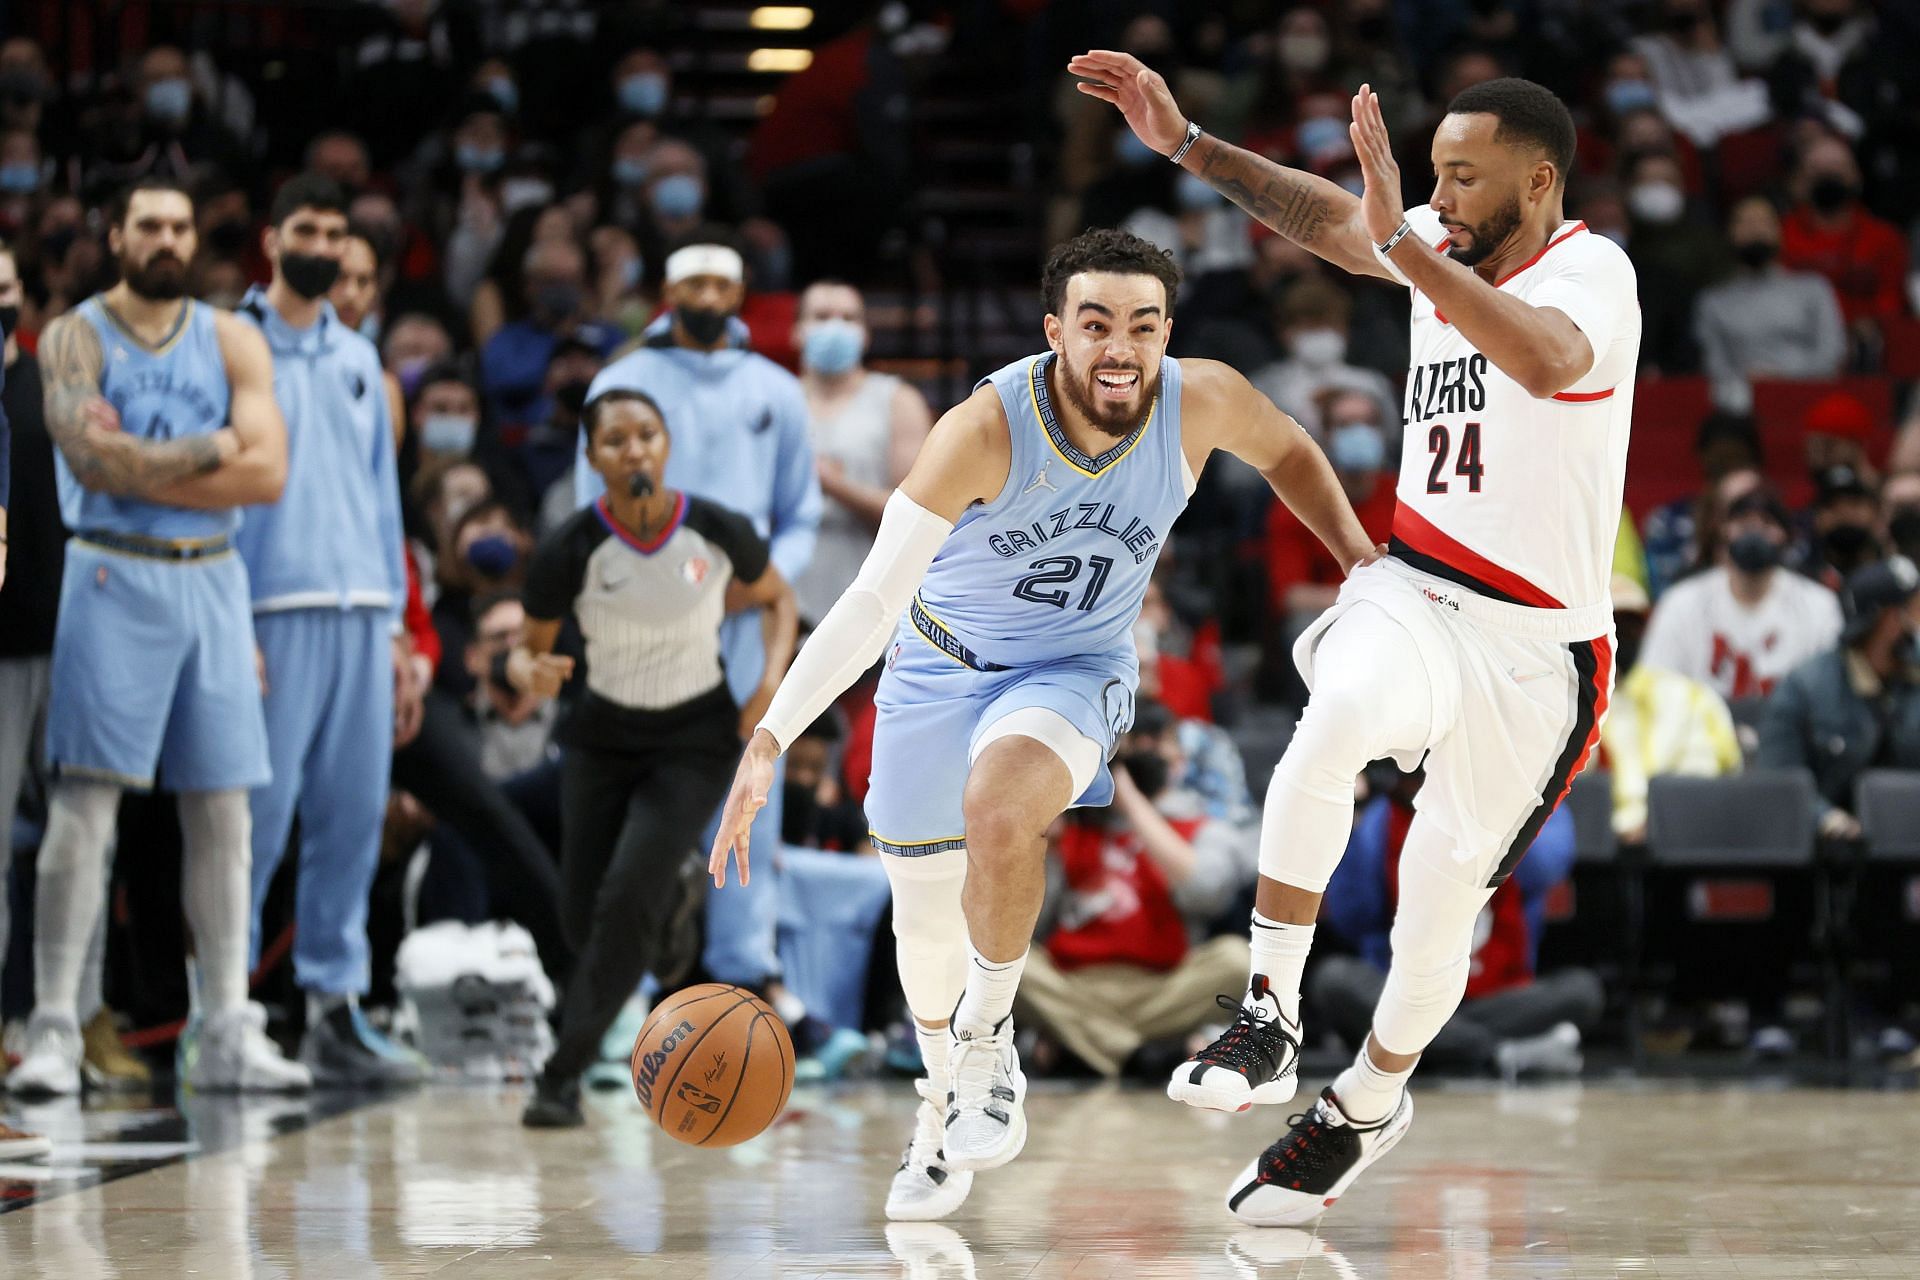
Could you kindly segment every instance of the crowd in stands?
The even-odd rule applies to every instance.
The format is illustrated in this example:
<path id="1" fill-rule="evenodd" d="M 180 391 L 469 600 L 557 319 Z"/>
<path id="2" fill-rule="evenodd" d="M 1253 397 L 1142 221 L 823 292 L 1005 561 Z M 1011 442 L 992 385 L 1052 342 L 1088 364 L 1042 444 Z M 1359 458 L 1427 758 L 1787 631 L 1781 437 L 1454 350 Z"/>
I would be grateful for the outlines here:
<path id="1" fill-rule="evenodd" d="M 1185 271 L 1171 353 L 1229 360 L 1320 440 L 1370 534 L 1391 525 L 1408 345 L 1406 302 L 1392 286 L 1342 276 L 1140 145 L 1111 110 L 1071 90 L 1064 58 L 1085 46 L 1126 48 L 1163 75 L 1209 132 L 1359 191 L 1347 96 L 1363 80 L 1381 92 L 1411 204 L 1426 198 L 1428 139 L 1454 93 L 1501 74 L 1537 78 L 1569 101 L 1581 132 L 1567 210 L 1634 260 L 1645 321 L 1636 438 L 1615 578 L 1618 686 L 1602 747 L 1622 842 L 1646 840 L 1648 780 L 1663 773 L 1723 774 L 1754 761 L 1811 768 L 1825 836 L 1857 837 L 1852 784 L 1868 767 L 1920 768 L 1920 616 L 1912 558 L 1920 556 L 1920 272 L 1920 12 L 1891 0 L 1395 0 L 874 5 L 840 24 L 744 129 L 714 119 L 679 81 L 690 61 L 677 5 L 369 0 L 287 13 L 289 48 L 332 49 L 285 83 L 184 27 L 105 67 L 29 30 L 0 43 L 0 309 L 14 447 L 0 619 L 0 735 L 0 811 L 15 812 L 5 1014 L 20 1019 L 30 1004 L 28 878 L 44 812 L 33 734 L 59 593 L 62 532 L 33 353 L 48 323 L 114 281 L 104 210 L 130 180 L 169 177 L 194 195 L 193 294 L 228 309 L 270 274 L 261 239 L 278 185 L 303 170 L 341 184 L 353 230 L 331 306 L 377 348 L 390 386 L 411 585 L 407 652 L 423 720 L 397 749 L 375 906 L 377 997 L 404 920 L 516 918 L 563 985 L 571 962 L 558 885 L 560 703 L 531 696 L 504 675 L 529 621 L 522 593 L 534 549 L 583 503 L 582 410 L 597 379 L 619 360 L 707 367 L 757 351 L 753 388 L 729 381 L 727 417 L 795 432 L 779 459 L 689 491 L 750 515 L 797 594 L 802 624 L 817 620 L 860 565 L 884 501 L 942 408 L 938 388 L 868 358 L 879 321 L 865 307 L 877 246 L 929 234 L 913 212 L 915 106 L 939 58 L 998 54 L 1031 111 L 1027 137 L 1049 175 L 1032 194 L 1033 253 L 1087 225 L 1122 225 L 1168 248 Z M 1112 810 L 1070 814 L 1049 839 L 1055 885 L 1021 1006 L 1045 1045 L 1028 1062 L 1119 1074 L 1179 1060 L 1211 993 L 1236 990 L 1274 731 L 1305 696 L 1288 658 L 1292 639 L 1334 598 L 1341 570 L 1252 471 L 1210 466 L 1137 626 L 1143 694 Z M 1592 973 L 1535 971 L 1549 896 L 1569 873 L 1572 838 L 1562 815 L 1491 906 L 1467 1006 L 1435 1054 L 1468 1071 L 1572 1070 L 1607 1001 Z M 807 915 L 780 904 L 732 909 L 682 907 L 656 978 L 702 972 L 769 991 L 822 1074 L 842 1069 L 902 1016 L 883 972 L 855 999 L 827 998 Z M 1363 806 L 1326 918 L 1345 945 L 1309 978 L 1310 1027 L 1355 1036 L 1383 975 L 1398 851 L 1419 777 L 1386 773 L 1356 780 Z M 874 707 L 868 681 L 795 745 L 771 819 L 790 848 L 859 859 Z M 179 932 L 165 901 L 132 903 L 109 931 L 106 997 L 141 1028 L 179 1017 L 184 994 L 117 959 Z M 715 303 L 668 284 L 670 254 L 711 243 L 741 255 L 744 295 Z M 681 453 L 696 454 L 709 410 L 695 379 L 658 393 Z M 885 894 L 836 945 L 839 968 L 866 975 Z M 118 866 L 160 837 L 144 807 L 123 813 Z M 811 862 L 763 890 L 806 902 Z M 105 1035 L 87 1049 L 125 1075 L 142 1071 Z M 730 681 L 745 704 L 759 679 L 728 646 Z M 285 874 L 267 913 L 270 933 L 288 922 Z"/>

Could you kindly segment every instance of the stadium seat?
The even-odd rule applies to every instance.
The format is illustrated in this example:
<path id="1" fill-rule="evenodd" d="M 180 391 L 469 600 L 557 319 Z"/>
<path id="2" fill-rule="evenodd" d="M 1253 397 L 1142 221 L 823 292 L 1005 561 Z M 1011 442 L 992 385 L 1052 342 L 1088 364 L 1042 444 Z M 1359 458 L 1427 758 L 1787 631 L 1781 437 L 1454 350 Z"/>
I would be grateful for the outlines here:
<path id="1" fill-rule="evenodd" d="M 1849 884 L 1845 926 L 1840 932 L 1850 978 L 1858 985 L 1864 1007 L 1893 1017 L 1920 1001 L 1920 770 L 1871 770 L 1861 777 L 1856 789 L 1856 814 L 1862 823 L 1861 859 L 1854 867 L 1858 877 Z"/>

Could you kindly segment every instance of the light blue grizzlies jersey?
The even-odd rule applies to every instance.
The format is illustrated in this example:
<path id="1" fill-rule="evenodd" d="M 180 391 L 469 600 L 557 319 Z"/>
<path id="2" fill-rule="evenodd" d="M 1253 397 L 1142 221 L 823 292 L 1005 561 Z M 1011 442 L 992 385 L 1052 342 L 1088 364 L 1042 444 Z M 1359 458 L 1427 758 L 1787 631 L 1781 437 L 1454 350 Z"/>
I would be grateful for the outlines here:
<path id="1" fill-rule="evenodd" d="M 1046 375 L 1057 357 L 1051 352 L 1012 363 L 983 381 L 998 392 L 1010 427 L 1012 464 L 1006 485 L 995 499 L 965 512 L 938 552 L 918 594 L 920 608 L 983 661 L 1020 667 L 1133 647 L 1131 636 L 1160 549 L 1190 495 L 1181 439 L 1181 372 L 1177 360 L 1162 358 L 1157 399 L 1143 428 L 1096 457 L 1074 447 L 1055 415 Z"/>
<path id="2" fill-rule="evenodd" d="M 158 347 L 148 347 L 112 316 L 97 294 L 80 305 L 78 314 L 95 329 L 102 349 L 101 392 L 119 413 L 122 431 L 156 442 L 210 433 L 228 424 L 231 388 L 215 325 L 216 310 L 190 299 L 185 302 L 176 330 Z M 191 510 L 86 490 L 79 482 L 58 449 L 55 453 L 62 516 L 70 531 L 97 530 L 162 539 L 206 538 L 231 533 L 239 526 L 239 510 Z"/>

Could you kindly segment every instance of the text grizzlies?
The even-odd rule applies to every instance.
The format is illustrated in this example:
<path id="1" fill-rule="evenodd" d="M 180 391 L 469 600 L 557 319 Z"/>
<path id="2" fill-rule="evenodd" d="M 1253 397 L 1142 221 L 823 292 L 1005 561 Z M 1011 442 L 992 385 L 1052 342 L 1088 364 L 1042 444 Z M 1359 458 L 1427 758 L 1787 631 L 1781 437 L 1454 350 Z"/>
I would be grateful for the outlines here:
<path id="1" fill-rule="evenodd" d="M 1007 558 L 1034 550 L 1072 530 L 1097 530 L 1108 534 L 1121 541 L 1136 563 L 1143 563 L 1157 551 L 1159 542 L 1157 533 L 1137 517 L 1130 518 L 1124 527 L 1116 527 L 1116 509 L 1113 503 L 1081 503 L 1052 513 L 1028 526 L 989 535 L 988 544 L 997 556 Z"/>

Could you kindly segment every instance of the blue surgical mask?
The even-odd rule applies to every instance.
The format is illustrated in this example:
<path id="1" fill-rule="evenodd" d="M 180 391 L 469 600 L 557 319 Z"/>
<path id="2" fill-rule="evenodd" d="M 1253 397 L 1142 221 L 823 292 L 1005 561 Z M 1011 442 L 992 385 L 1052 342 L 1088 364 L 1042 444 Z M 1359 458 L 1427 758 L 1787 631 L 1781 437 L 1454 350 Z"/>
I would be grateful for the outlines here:
<path id="1" fill-rule="evenodd" d="M 517 87 L 512 80 L 504 77 L 493 77 L 486 82 L 485 90 L 506 113 L 513 114 L 517 109 L 520 100 Z"/>
<path id="2" fill-rule="evenodd" d="M 662 179 L 652 187 L 649 199 L 655 213 L 661 217 L 677 221 L 698 216 L 704 203 L 705 191 L 701 180 L 689 174 L 673 174 Z"/>
<path id="3" fill-rule="evenodd" d="M 661 72 L 639 72 L 623 78 L 618 84 L 618 101 L 623 110 L 646 117 L 658 116 L 666 106 L 669 86 L 667 77 Z"/>
<path id="4" fill-rule="evenodd" d="M 427 416 L 420 426 L 420 440 L 423 448 L 434 453 L 465 455 L 471 452 L 477 431 L 476 419 L 460 415 L 435 414 Z"/>
<path id="5" fill-rule="evenodd" d="M 500 169 L 504 162 L 504 152 L 498 148 L 484 147 L 463 143 L 456 147 L 456 162 L 459 168 L 468 172 L 491 173 Z"/>
<path id="6" fill-rule="evenodd" d="M 1617 118 L 1641 109 L 1653 107 L 1657 104 L 1652 84 L 1642 80 L 1620 80 L 1608 83 L 1603 93 L 1609 112 Z"/>
<path id="7" fill-rule="evenodd" d="M 468 563 L 483 576 L 492 579 L 499 579 L 509 575 L 519 560 L 519 547 L 511 537 L 503 534 L 490 534 L 475 540 L 469 545 L 466 556 Z"/>
<path id="8" fill-rule="evenodd" d="M 40 182 L 39 166 L 30 163 L 19 162 L 0 165 L 0 193 L 11 194 L 28 194 L 38 189 Z"/>
<path id="9" fill-rule="evenodd" d="M 846 373 L 857 365 L 864 350 L 866 335 L 864 327 L 849 321 L 836 319 L 819 321 L 809 326 L 802 340 L 802 355 L 805 366 L 811 371 L 831 376 Z"/>
<path id="10" fill-rule="evenodd" d="M 1340 148 L 1342 144 L 1350 142 L 1347 123 L 1335 117 L 1324 116 L 1312 118 L 1301 123 L 1296 130 L 1295 138 L 1298 149 L 1304 154 L 1311 155 Z"/>
<path id="11" fill-rule="evenodd" d="M 192 96 L 191 86 L 186 79 L 171 78 L 156 81 L 147 87 L 144 100 L 147 113 L 157 119 L 169 123 L 177 123 L 186 119 L 190 113 Z"/>
<path id="12" fill-rule="evenodd" d="M 1139 168 L 1144 167 L 1161 158 L 1157 152 L 1129 129 L 1123 129 L 1116 142 L 1115 153 L 1116 158 L 1121 165 L 1130 168 Z"/>
<path id="13" fill-rule="evenodd" d="M 1377 427 L 1363 422 L 1335 428 L 1329 436 L 1328 455 L 1337 471 L 1352 473 L 1381 470 L 1386 463 L 1386 444 L 1384 433 Z"/>
<path id="14" fill-rule="evenodd" d="M 650 166 L 646 160 L 627 157 L 616 157 L 611 164 L 611 174 L 615 182 L 622 187 L 631 188 L 644 185 L 650 173 Z"/>
<path id="15" fill-rule="evenodd" d="M 1205 180 L 1183 170 L 1176 181 L 1175 197 L 1180 208 L 1184 210 L 1203 210 L 1215 207 L 1223 201 L 1221 195 Z"/>

